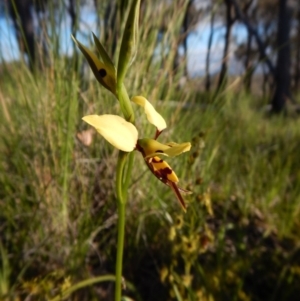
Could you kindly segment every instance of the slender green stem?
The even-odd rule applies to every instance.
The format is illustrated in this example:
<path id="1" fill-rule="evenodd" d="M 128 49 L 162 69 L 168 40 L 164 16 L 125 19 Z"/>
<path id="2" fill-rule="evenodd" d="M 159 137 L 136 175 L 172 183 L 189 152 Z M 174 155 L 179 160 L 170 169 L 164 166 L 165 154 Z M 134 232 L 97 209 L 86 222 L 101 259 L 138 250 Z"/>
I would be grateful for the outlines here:
<path id="1" fill-rule="evenodd" d="M 129 164 L 125 173 L 125 164 L 127 159 L 128 153 L 120 151 L 119 154 L 117 166 L 116 183 L 117 200 L 118 210 L 118 222 L 117 226 L 118 230 L 117 249 L 116 270 L 115 297 L 115 301 L 121 301 L 122 293 L 122 269 L 124 244 L 125 228 L 125 212 L 127 197 L 127 190 L 130 178 L 130 176 L 133 164 L 133 158 L 134 154 L 131 152 L 129 156 Z M 134 124 L 134 114 L 128 94 L 126 89 L 122 81 L 117 83 L 116 95 L 119 101 L 121 108 L 121 110 L 126 120 Z"/>
<path id="2" fill-rule="evenodd" d="M 131 102 L 124 84 L 117 84 L 117 97 L 119 101 L 121 108 L 122 113 L 123 113 L 126 120 L 132 123 L 134 123 L 134 113 L 132 107 Z"/>
<path id="3" fill-rule="evenodd" d="M 125 165 L 128 154 L 128 153 L 121 151 L 119 153 L 117 165 L 116 180 L 116 187 L 117 199 L 118 203 L 125 203 L 126 201 L 125 199 L 124 201 L 123 190 L 123 177 Z"/>
<path id="4" fill-rule="evenodd" d="M 127 193 L 131 177 L 131 172 L 133 167 L 134 161 L 134 152 L 131 152 L 129 155 L 129 157 L 126 172 L 124 175 L 124 179 L 123 184 L 124 182 L 123 189 L 123 194 L 126 199 L 127 199 Z"/>
<path id="5" fill-rule="evenodd" d="M 115 301 L 121 301 L 122 291 L 122 273 L 123 253 L 124 245 L 125 223 L 125 215 L 126 197 L 123 193 L 123 179 L 124 169 L 126 161 L 128 154 L 120 151 L 118 159 L 117 167 L 116 182 L 117 200 L 118 210 L 118 226 L 117 224 L 118 231 L 117 248 L 116 271 L 115 295 Z"/>
<path id="6" fill-rule="evenodd" d="M 118 206 L 118 230 L 117 251 L 116 270 L 116 274 L 115 295 L 115 301 L 121 301 L 122 291 L 122 273 L 123 253 L 124 246 L 125 226 L 125 203 L 119 203 Z"/>

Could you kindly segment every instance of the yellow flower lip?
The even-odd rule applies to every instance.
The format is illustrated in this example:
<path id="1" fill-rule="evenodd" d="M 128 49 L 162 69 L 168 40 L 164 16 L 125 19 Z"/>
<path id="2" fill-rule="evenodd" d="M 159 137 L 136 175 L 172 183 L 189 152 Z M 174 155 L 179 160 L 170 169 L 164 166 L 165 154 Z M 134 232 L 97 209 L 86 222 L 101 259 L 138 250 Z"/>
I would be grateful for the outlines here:
<path id="1" fill-rule="evenodd" d="M 163 117 L 157 112 L 153 106 L 145 97 L 141 96 L 134 96 L 131 100 L 135 103 L 144 108 L 145 113 L 149 122 L 157 127 L 158 131 L 160 132 L 164 130 L 167 126 L 165 121 Z"/>
<path id="2" fill-rule="evenodd" d="M 84 116 L 82 119 L 89 124 L 95 128 L 99 134 L 103 136 L 108 142 L 118 149 L 126 152 L 130 152 L 135 149 L 138 138 L 138 132 L 136 128 L 132 123 L 128 122 L 123 118 L 117 115 L 104 114 L 106 115 L 92 115 Z"/>
<path id="3" fill-rule="evenodd" d="M 177 198 L 181 205 L 181 206 L 185 213 L 187 208 L 184 200 L 180 192 L 185 192 L 185 193 L 189 192 L 177 186 L 177 184 L 179 180 L 176 174 L 172 169 L 168 163 L 163 160 L 158 156 L 154 156 L 150 158 L 145 157 L 145 161 L 147 165 L 153 174 L 162 182 L 173 190 Z M 142 150 L 138 148 L 141 148 L 139 144 L 138 143 L 137 148 L 137 149 L 141 151 Z"/>

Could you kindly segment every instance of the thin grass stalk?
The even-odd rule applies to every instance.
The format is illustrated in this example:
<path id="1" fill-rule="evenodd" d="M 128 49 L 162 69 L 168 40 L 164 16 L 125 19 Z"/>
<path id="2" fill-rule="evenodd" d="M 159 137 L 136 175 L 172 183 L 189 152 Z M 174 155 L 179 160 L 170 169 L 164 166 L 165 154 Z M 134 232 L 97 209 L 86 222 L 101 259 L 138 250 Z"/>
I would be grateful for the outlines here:
<path id="1" fill-rule="evenodd" d="M 65 141 L 66 141 L 64 149 L 63 158 L 63 193 L 62 210 L 62 214 L 63 224 L 65 228 L 67 227 L 68 217 L 68 205 L 69 193 L 68 189 L 69 185 L 68 186 L 70 176 L 69 171 L 69 165 L 72 151 L 73 139 L 73 135 L 75 126 L 77 103 L 74 92 L 71 92 L 69 97 L 67 113 L 68 118 L 67 123 L 67 131 L 65 137 Z"/>

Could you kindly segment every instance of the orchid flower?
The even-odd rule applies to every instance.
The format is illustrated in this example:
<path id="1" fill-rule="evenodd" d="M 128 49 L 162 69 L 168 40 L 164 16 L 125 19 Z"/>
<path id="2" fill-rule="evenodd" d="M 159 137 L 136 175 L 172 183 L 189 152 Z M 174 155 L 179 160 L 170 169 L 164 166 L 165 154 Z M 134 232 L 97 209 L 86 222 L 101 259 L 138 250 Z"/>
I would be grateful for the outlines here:
<path id="1" fill-rule="evenodd" d="M 89 115 L 81 118 L 86 122 L 95 128 L 99 134 L 103 136 L 108 142 L 118 149 L 125 152 L 131 152 L 135 150 L 139 151 L 143 156 L 148 167 L 155 176 L 163 183 L 172 188 L 176 195 L 184 211 L 186 211 L 186 205 L 182 197 L 180 192 L 190 193 L 189 192 L 177 186 L 179 179 L 168 163 L 161 159 L 161 156 L 174 157 L 182 153 L 190 150 L 191 146 L 189 142 L 179 144 L 172 142 L 165 144 L 160 143 L 156 140 L 158 137 L 167 126 L 165 121 L 148 100 L 142 96 L 134 96 L 131 100 L 135 103 L 144 108 L 144 111 L 149 122 L 156 127 L 156 133 L 154 139 L 145 138 L 139 139 L 138 131 L 134 125 L 118 115 L 112 115 L 108 114 L 104 115 Z"/>

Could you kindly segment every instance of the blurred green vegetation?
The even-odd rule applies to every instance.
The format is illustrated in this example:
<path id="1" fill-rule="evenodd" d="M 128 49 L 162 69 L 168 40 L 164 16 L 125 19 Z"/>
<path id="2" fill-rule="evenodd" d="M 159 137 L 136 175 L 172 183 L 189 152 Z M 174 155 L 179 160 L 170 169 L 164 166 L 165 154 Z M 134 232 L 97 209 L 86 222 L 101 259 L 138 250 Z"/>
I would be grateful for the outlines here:
<path id="1" fill-rule="evenodd" d="M 145 11 L 137 57 L 125 81 L 130 96 L 143 95 L 152 102 L 167 121 L 168 129 L 160 136 L 159 141 L 192 141 L 192 152 L 168 161 L 179 177 L 181 186 L 194 192 L 185 198 L 189 205 L 187 213 L 183 214 L 176 198 L 169 189 L 151 175 L 141 156 L 136 156 L 127 210 L 124 276 L 129 283 L 126 294 L 135 300 L 295 300 L 300 292 L 300 239 L 299 235 L 300 185 L 300 121 L 294 114 L 270 116 L 262 109 L 267 101 L 245 93 L 235 85 L 230 85 L 217 99 L 201 92 L 202 79 L 192 79 L 182 85 L 181 80 L 184 68 L 173 71 L 173 59 L 176 54 L 170 45 L 179 30 L 178 23 L 179 16 L 175 14 L 161 42 L 160 56 L 153 56 L 157 40 L 159 18 L 155 19 Z M 112 300 L 113 284 L 85 283 L 77 290 L 78 283 L 98 276 L 114 273 L 116 246 L 116 201 L 113 189 L 117 152 L 80 120 L 82 116 L 92 113 L 119 113 L 118 103 L 83 69 L 76 67 L 84 65 L 84 58 L 74 59 L 54 56 L 51 67 L 46 65 L 33 76 L 22 63 L 2 64 L 0 91 L 0 165 L 0 300 L 52 300 L 60 294 L 69 300 Z M 136 108 L 136 124 L 143 136 L 153 136 L 153 127 L 147 125 L 140 109 Z M 64 293 L 74 287 L 70 296 Z"/>

